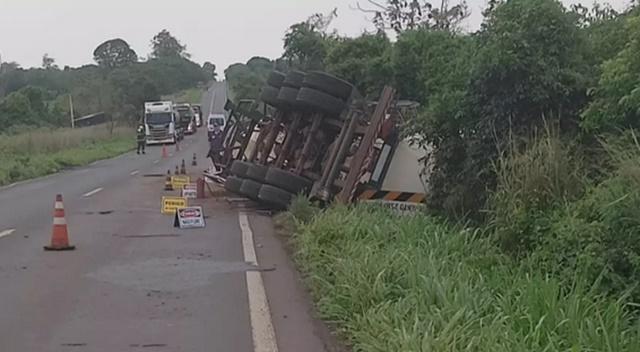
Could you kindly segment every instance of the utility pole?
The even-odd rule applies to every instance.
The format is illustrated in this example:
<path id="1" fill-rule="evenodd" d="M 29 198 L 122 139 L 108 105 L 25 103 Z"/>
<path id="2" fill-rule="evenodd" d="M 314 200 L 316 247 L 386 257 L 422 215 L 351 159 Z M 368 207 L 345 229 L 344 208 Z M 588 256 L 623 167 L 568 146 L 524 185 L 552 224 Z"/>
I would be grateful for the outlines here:
<path id="1" fill-rule="evenodd" d="M 72 130 L 74 127 L 75 129 L 74 107 L 73 109 L 73 105 L 72 96 L 70 93 L 69 97 L 70 113 L 71 122 L 71 126 Z"/>

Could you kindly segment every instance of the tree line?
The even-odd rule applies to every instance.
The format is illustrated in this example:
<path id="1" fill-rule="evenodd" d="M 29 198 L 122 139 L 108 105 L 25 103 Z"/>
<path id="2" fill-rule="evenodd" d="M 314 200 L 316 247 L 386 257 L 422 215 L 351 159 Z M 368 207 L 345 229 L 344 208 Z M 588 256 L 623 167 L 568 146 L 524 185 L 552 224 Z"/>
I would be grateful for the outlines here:
<path id="1" fill-rule="evenodd" d="M 0 62 L 0 133 L 9 133 L 33 126 L 49 126 L 54 127 L 69 126 L 70 107 L 69 96 L 73 99 L 74 113 L 76 117 L 97 112 L 105 112 L 115 120 L 129 123 L 134 122 L 140 117 L 144 101 L 155 100 L 166 94 L 170 94 L 216 78 L 215 65 L 208 61 L 201 66 L 191 61 L 186 46 L 165 29 L 151 39 L 151 51 L 147 59 L 140 58 L 124 39 L 118 38 L 108 40 L 96 47 L 93 53 L 95 63 L 76 68 L 69 67 L 59 68 L 54 59 L 47 54 L 43 55 L 41 68 L 22 69 L 16 62 Z"/>

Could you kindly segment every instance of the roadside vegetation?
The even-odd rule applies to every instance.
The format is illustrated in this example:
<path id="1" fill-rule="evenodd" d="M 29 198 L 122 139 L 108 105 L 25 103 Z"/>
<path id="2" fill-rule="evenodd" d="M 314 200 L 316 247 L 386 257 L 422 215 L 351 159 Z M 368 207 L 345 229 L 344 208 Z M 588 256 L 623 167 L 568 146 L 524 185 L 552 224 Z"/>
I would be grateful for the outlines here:
<path id="1" fill-rule="evenodd" d="M 449 1 L 448 6 L 430 6 L 424 1 L 382 1 L 371 9 L 365 8 L 379 32 L 345 38 L 326 30 L 332 16 L 317 15 L 290 27 L 284 42 L 285 55 L 271 63 L 277 69 L 325 70 L 352 81 L 362 94 L 374 99 L 385 84 L 397 87 L 399 97 L 421 102 L 420 114 L 403 122 L 404 133 L 416 143 L 434 149 L 423 162 L 430 165 L 427 214 L 401 218 L 389 212 L 367 206 L 333 207 L 320 212 L 294 202 L 290 214 L 296 257 L 302 267 L 322 317 L 332 324 L 356 351 L 636 351 L 640 341 L 640 145 L 640 66 L 637 59 L 640 55 L 640 9 L 636 1 L 620 13 L 605 5 L 566 7 L 558 0 L 489 0 L 481 28 L 471 35 L 459 29 L 460 21 L 469 15 L 466 3 Z"/>
<path id="2" fill-rule="evenodd" d="M 161 100 L 169 100 L 178 103 L 200 104 L 202 99 L 203 91 L 204 88 L 194 87 L 196 88 L 189 88 L 170 95 L 166 95 L 162 96 Z"/>
<path id="3" fill-rule="evenodd" d="M 46 175 L 60 171 L 66 168 L 85 165 L 94 161 L 116 156 L 134 148 L 134 130 L 129 127 L 112 127 L 105 125 L 96 126 L 76 129 L 66 128 L 51 129 L 47 128 L 41 128 L 26 132 L 0 138 L 0 186 L 22 180 Z"/>

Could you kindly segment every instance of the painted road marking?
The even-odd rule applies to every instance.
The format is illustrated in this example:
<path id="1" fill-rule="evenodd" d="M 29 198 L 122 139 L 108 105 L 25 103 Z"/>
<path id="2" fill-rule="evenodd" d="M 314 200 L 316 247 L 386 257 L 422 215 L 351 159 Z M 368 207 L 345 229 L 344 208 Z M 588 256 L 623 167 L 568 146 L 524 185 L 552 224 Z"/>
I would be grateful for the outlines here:
<path id="1" fill-rule="evenodd" d="M 254 349 L 254 352 L 278 352 L 278 349 L 269 306 L 261 274 L 259 271 L 246 271 L 246 279 L 248 292 L 250 316 Z M 253 235 L 246 213 L 239 213 L 239 222 L 242 233 L 242 240 L 245 262 L 258 266 L 254 244 Z"/>
<path id="2" fill-rule="evenodd" d="M 152 163 L 154 164 L 158 164 L 160 160 L 156 160 Z"/>
<path id="3" fill-rule="evenodd" d="M 0 233 L 0 238 L 4 238 L 3 237 L 11 235 L 11 234 L 17 230 L 13 229 L 7 229 L 9 230 L 5 230 L 1 232 Z"/>
<path id="4" fill-rule="evenodd" d="M 139 171 L 137 170 L 133 171 L 129 174 L 132 176 L 136 176 L 135 175 L 139 174 Z"/>
<path id="5" fill-rule="evenodd" d="M 102 188 L 98 188 L 96 189 L 84 194 L 83 197 L 88 198 L 86 197 L 90 197 L 102 191 L 104 189 Z"/>

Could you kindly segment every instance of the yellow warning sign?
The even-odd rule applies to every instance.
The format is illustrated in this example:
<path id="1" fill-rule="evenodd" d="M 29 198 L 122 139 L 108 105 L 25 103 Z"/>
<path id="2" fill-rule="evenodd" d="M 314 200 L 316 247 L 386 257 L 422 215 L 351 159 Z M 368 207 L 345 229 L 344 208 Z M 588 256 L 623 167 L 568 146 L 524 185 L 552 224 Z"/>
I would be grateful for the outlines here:
<path id="1" fill-rule="evenodd" d="M 161 211 L 163 214 L 174 215 L 178 209 L 188 207 L 187 199 L 182 197 L 162 197 L 162 207 Z"/>
<path id="2" fill-rule="evenodd" d="M 171 182 L 174 189 L 183 189 L 184 185 L 185 185 L 189 184 L 191 180 L 189 176 L 172 176 L 171 178 Z"/>

